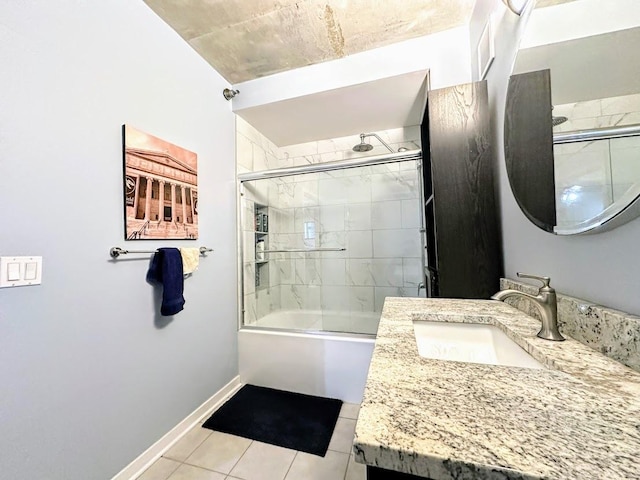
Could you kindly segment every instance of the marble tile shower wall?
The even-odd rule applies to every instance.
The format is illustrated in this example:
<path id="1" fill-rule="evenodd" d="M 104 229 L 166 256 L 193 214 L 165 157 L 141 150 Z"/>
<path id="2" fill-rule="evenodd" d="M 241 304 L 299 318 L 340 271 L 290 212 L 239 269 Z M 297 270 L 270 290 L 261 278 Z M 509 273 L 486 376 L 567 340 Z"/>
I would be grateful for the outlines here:
<path id="1" fill-rule="evenodd" d="M 270 235 L 271 246 L 277 248 L 346 248 L 345 252 L 323 252 L 281 256 L 271 263 L 276 269 L 281 295 L 281 308 L 349 312 L 367 312 L 380 311 L 385 297 L 415 295 L 420 281 L 421 259 L 418 188 L 415 161 L 401 164 L 357 168 L 335 172 L 292 177 L 292 182 L 285 185 L 269 203 L 278 207 L 270 209 L 275 222 Z M 310 234 L 309 227 L 316 233 Z"/>
<path id="2" fill-rule="evenodd" d="M 278 159 L 280 154 L 277 146 L 239 116 L 236 116 L 236 164 L 238 173 L 244 173 L 282 167 L 287 166 L 280 163 Z"/>
<path id="3" fill-rule="evenodd" d="M 640 136 L 615 139 L 554 145 L 557 214 L 559 224 L 580 222 L 590 218 L 621 197 L 636 181 L 640 180 L 640 170 L 637 159 L 640 158 Z M 623 125 L 640 124 L 640 94 L 636 94 L 554 106 L 553 116 L 566 116 L 569 120 L 553 128 L 555 133 L 591 129 L 614 125 Z M 580 202 L 575 201 L 579 196 Z"/>
<path id="4" fill-rule="evenodd" d="M 240 117 L 236 117 L 236 141 L 237 172 L 242 173 L 277 168 L 281 168 L 353 158 L 382 154 L 390 152 L 376 139 L 369 136 L 365 141 L 374 147 L 371 151 L 362 153 L 352 151 L 353 146 L 360 142 L 359 135 L 352 135 L 331 139 L 309 142 L 282 147 L 278 147 L 247 122 Z M 412 126 L 375 132 L 396 151 L 402 146 L 411 150 L 420 149 L 420 126 Z"/>
<path id="5" fill-rule="evenodd" d="M 566 116 L 568 120 L 564 123 L 554 127 L 554 132 L 564 132 L 597 128 L 614 125 L 623 125 L 640 124 L 640 94 L 627 95 L 558 105 L 553 106 L 553 116 Z"/>
<path id="6" fill-rule="evenodd" d="M 251 323 L 273 311 L 295 309 L 360 312 L 380 311 L 385 296 L 415 296 L 420 279 L 420 253 L 418 188 L 415 162 L 400 163 L 283 178 L 246 184 L 245 195 L 240 202 L 243 213 L 245 323 Z M 247 123 L 238 117 L 237 165 L 238 173 L 337 160 L 388 152 L 376 139 L 369 139 L 374 147 L 373 151 L 358 154 L 350 149 L 360 140 L 357 135 L 278 148 Z M 269 254 L 268 284 L 266 288 L 255 289 L 255 254 L 254 227 L 255 203 L 269 206 L 268 249 L 345 247 L 347 251 L 298 254 Z M 395 149 L 404 146 L 410 149 L 420 148 L 419 126 L 376 132 Z M 305 238 L 305 222 L 308 236 L 312 221 L 316 238 Z"/>
<path id="7" fill-rule="evenodd" d="M 279 309 L 279 286 L 275 285 L 271 287 L 262 289 L 256 289 L 256 272 L 258 268 L 263 275 L 270 274 L 272 269 L 268 267 L 257 267 L 255 252 L 255 204 L 268 205 L 269 201 L 269 188 L 273 182 L 270 180 L 261 182 L 246 184 L 245 195 L 241 198 L 240 205 L 242 212 L 241 239 L 243 250 L 243 274 L 244 324 L 256 324 L 259 310 L 264 315 L 264 311 L 274 311 Z M 243 173 L 281 167 L 278 161 L 279 150 L 277 146 L 240 117 L 236 116 L 236 164 L 238 173 Z M 268 279 L 262 278 L 263 283 Z"/>
<path id="8" fill-rule="evenodd" d="M 640 372 L 640 317 L 599 305 L 594 304 L 588 301 L 557 293 L 558 303 L 558 321 L 561 332 L 588 346 L 633 369 Z M 538 287 L 512 280 L 503 278 L 500 283 L 500 289 L 514 289 L 534 295 L 538 293 Z M 539 318 L 536 308 L 532 303 L 524 299 L 510 298 L 506 302 L 533 317 Z"/>
<path id="9" fill-rule="evenodd" d="M 370 143 L 374 148 L 368 152 L 356 152 L 352 151 L 353 146 L 361 142 L 358 134 L 343 137 L 280 147 L 280 162 L 285 166 L 298 166 L 308 164 L 319 163 L 389 153 L 387 149 L 375 138 L 367 137 L 365 142 Z M 420 149 L 420 131 L 419 126 L 414 126 L 375 132 L 396 151 L 402 146 L 411 150 Z"/>

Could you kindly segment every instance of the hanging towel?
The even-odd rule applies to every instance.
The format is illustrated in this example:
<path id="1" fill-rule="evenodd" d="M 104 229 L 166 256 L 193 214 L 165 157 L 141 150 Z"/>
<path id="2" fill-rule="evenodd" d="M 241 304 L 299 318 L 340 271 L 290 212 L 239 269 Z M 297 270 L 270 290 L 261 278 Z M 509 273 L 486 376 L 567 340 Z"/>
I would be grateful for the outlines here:
<path id="1" fill-rule="evenodd" d="M 177 248 L 159 248 L 153 257 L 147 276 L 147 280 L 156 282 L 162 284 L 163 290 L 161 313 L 164 316 L 174 315 L 183 310 L 185 301 L 183 294 L 183 289 L 184 283 L 182 258 L 180 252 Z"/>
<path id="2" fill-rule="evenodd" d="M 182 258 L 183 268 L 183 274 L 185 275 L 193 273 L 197 269 L 199 264 L 200 252 L 199 248 L 193 247 L 184 247 L 179 249 Z"/>

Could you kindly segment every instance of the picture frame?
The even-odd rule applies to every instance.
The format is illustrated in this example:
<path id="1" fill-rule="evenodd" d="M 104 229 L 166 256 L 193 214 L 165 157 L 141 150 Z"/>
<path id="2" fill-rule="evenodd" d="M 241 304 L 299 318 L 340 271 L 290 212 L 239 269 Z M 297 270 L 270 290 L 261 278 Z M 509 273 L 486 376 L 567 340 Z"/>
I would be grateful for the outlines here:
<path id="1" fill-rule="evenodd" d="M 125 240 L 189 239 L 194 240 L 198 238 L 198 191 L 197 154 L 191 151 L 144 132 L 128 125 L 122 125 L 122 133 Z"/>

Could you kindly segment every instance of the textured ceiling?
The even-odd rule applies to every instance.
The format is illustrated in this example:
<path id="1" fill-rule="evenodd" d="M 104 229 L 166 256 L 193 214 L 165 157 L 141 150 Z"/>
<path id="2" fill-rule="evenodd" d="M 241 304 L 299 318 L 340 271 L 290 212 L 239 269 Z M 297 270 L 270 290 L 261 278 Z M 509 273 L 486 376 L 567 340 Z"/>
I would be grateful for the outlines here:
<path id="1" fill-rule="evenodd" d="M 225 78 L 232 84 L 338 58 L 405 40 L 446 30 L 468 23 L 476 0 L 222 0 L 143 0 Z"/>

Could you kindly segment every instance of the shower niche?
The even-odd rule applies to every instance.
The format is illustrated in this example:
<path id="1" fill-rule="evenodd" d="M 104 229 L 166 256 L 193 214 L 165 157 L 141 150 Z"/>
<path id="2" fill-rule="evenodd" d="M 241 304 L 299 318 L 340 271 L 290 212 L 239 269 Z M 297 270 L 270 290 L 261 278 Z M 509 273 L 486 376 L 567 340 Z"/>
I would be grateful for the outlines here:
<path id="1" fill-rule="evenodd" d="M 255 286 L 256 290 L 263 289 L 268 286 L 269 274 L 269 263 L 267 250 L 269 243 L 269 207 L 258 203 L 254 203 L 254 230 L 255 260 Z"/>

